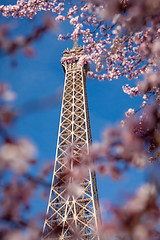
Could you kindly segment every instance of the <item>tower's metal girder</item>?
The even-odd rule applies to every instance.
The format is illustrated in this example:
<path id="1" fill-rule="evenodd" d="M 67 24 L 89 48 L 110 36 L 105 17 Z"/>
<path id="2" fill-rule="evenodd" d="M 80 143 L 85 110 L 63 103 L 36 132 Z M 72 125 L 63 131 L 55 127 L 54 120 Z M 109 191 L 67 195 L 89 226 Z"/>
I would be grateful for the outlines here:
<path id="1" fill-rule="evenodd" d="M 77 196 L 67 193 L 67 185 L 73 182 L 71 177 L 66 178 L 66 173 L 71 170 L 74 170 L 74 164 L 79 164 L 78 156 L 82 150 L 88 152 L 89 145 L 91 142 L 91 133 L 86 89 L 86 76 L 89 66 L 87 63 L 82 68 L 78 63 L 78 58 L 84 54 L 83 49 L 76 46 L 73 49 L 64 51 L 64 57 L 69 59 L 75 56 L 75 60 L 72 60 L 69 64 L 66 60 L 62 65 L 65 73 L 65 79 L 63 95 L 60 121 L 57 146 L 55 163 L 52 182 L 49 199 L 46 219 L 45 220 L 43 231 L 43 239 L 84 239 L 88 240 L 99 239 L 97 232 L 97 226 L 100 219 L 99 205 L 96 178 L 95 173 L 89 169 L 86 177 L 81 181 L 80 185 L 82 190 L 81 194 Z M 66 160 L 67 156 L 71 150 L 73 157 L 68 163 Z"/>

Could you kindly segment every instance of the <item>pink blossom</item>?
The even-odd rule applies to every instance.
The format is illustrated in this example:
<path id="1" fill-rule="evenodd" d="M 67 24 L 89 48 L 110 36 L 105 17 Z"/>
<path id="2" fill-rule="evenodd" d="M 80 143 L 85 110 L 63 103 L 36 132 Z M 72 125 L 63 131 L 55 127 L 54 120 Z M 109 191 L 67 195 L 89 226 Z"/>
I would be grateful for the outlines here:
<path id="1" fill-rule="evenodd" d="M 125 114 L 127 118 L 131 117 L 135 115 L 135 110 L 131 108 L 130 107 L 126 113 L 125 111 Z"/>
<path id="2" fill-rule="evenodd" d="M 88 61 L 88 56 L 87 55 L 83 55 L 79 58 L 78 63 L 79 65 L 83 67 Z"/>
<path id="3" fill-rule="evenodd" d="M 64 40 L 64 35 L 60 34 L 59 33 L 58 40 Z"/>
<path id="4" fill-rule="evenodd" d="M 132 97 L 133 96 L 137 96 L 138 92 L 139 94 L 138 87 L 132 87 L 132 88 L 127 84 L 124 86 L 122 86 L 123 92 L 131 96 Z"/>
<path id="5" fill-rule="evenodd" d="M 16 93 L 10 90 L 8 90 L 4 92 L 2 96 L 2 100 L 3 99 L 6 101 L 12 101 L 16 99 Z"/>
<path id="6" fill-rule="evenodd" d="M 153 42 L 152 46 L 152 50 L 153 54 L 158 55 L 160 54 L 160 40 L 158 39 L 157 39 Z"/>
<path id="7" fill-rule="evenodd" d="M 24 173 L 27 169 L 30 163 L 32 163 L 34 156 L 35 152 L 35 148 L 33 144 L 31 144 L 28 140 L 24 139 L 21 139 L 16 142 L 10 143 L 5 143 L 1 146 L 0 151 L 0 157 L 2 164 L 5 168 L 10 168 L 14 171 L 20 173 Z"/>
<path id="8" fill-rule="evenodd" d="M 62 57 L 61 60 L 62 63 L 72 63 L 78 60 L 78 57 L 74 54 L 73 54 L 68 57 Z"/>
<path id="9" fill-rule="evenodd" d="M 143 95 L 143 99 L 148 100 L 149 98 L 149 96 L 145 94 Z"/>
<path id="10" fill-rule="evenodd" d="M 143 210 L 146 206 L 146 205 L 150 199 L 155 198 L 156 198 L 157 193 L 157 189 L 156 189 L 155 185 L 149 184 L 149 183 L 141 186 L 138 190 L 135 197 L 128 202 L 125 206 L 124 208 L 126 211 L 135 213 L 138 212 L 143 211 Z"/>
<path id="11" fill-rule="evenodd" d="M 6 240 L 38 240 L 40 236 L 40 231 L 37 226 L 36 228 L 33 224 L 32 222 L 32 226 L 28 226 L 28 227 L 25 232 L 23 229 L 23 231 L 21 230 L 12 230 L 12 232 L 7 233 L 5 238 L 3 239 Z"/>
<path id="12" fill-rule="evenodd" d="M 94 76 L 93 77 L 93 72 L 92 71 L 88 71 L 87 74 L 87 76 L 93 78 Z"/>
<path id="13" fill-rule="evenodd" d="M 78 21 L 79 16 L 74 17 L 76 18 L 71 18 L 70 23 L 70 24 L 75 25 L 79 22 Z"/>
<path id="14" fill-rule="evenodd" d="M 141 108 L 144 108 L 146 106 L 147 102 L 145 101 L 143 101 L 141 105 Z"/>
<path id="15" fill-rule="evenodd" d="M 85 4 L 81 9 L 81 11 L 88 11 L 89 9 L 88 4 Z"/>
<path id="16" fill-rule="evenodd" d="M 100 175 L 108 175 L 117 181 L 127 169 L 132 166 L 139 168 L 144 168 L 149 159 L 159 159 L 159 150 L 160 146 L 159 135 L 159 121 L 160 117 L 159 108 L 160 71 L 159 73 L 160 58 L 160 0 L 105 0 L 99 0 L 79 1 L 78 4 L 69 1 L 21 0 L 12 5 L 10 4 L 0 5 L 0 11 L 3 16 L 7 17 L 11 16 L 15 18 L 20 17 L 27 17 L 31 19 L 40 11 L 52 11 L 57 22 L 60 23 L 67 21 L 76 27 L 68 33 L 59 34 L 58 40 L 68 39 L 77 40 L 79 37 L 84 47 L 85 55 L 78 57 L 74 54 L 68 57 L 64 56 L 61 60 L 62 64 L 67 64 L 78 63 L 82 67 L 90 61 L 95 65 L 95 70 L 89 71 L 87 75 L 100 81 L 118 79 L 122 77 L 133 81 L 137 80 L 135 87 L 130 87 L 128 83 L 122 87 L 124 92 L 132 97 L 140 95 L 147 101 L 150 97 L 149 105 L 144 100 L 140 108 L 141 116 L 136 117 L 136 109 L 129 108 L 126 114 L 127 119 L 122 120 L 123 126 L 111 127 L 104 131 L 103 137 L 101 142 L 91 144 L 89 154 L 82 152 L 79 157 L 81 164 L 64 174 L 72 178 L 73 182 L 66 187 L 66 190 L 77 197 L 83 192 L 83 188 L 78 184 L 82 177 L 86 177 L 88 167 L 92 170 L 97 170 Z M 103 239 L 118 239 L 116 238 L 139 240 L 150 240 L 154 239 L 157 232 L 160 212 L 157 202 L 157 188 L 152 184 L 147 184 L 142 186 L 132 198 L 128 200 L 124 207 L 110 207 L 114 216 L 113 220 L 103 225 L 100 233 Z M 35 147 L 27 140 L 23 139 L 10 141 L 4 136 L 0 149 L 1 170 L 10 169 L 16 173 L 24 174 L 33 160 Z M 0 50 L 8 54 L 14 54 L 17 48 L 27 47 L 27 52 L 32 55 L 32 49 L 28 48 L 31 41 L 36 39 L 40 33 L 54 27 L 53 20 L 52 23 L 46 24 L 40 28 L 27 38 L 25 37 L 15 39 L 12 41 L 9 37 L 7 28 L 0 28 Z M 0 95 L 2 103 L 0 109 L 0 123 L 2 130 L 6 128 L 7 135 L 8 133 L 8 127 L 15 117 L 15 113 L 4 101 L 14 100 L 14 93 L 4 85 L 0 85 Z M 24 193 L 30 191 L 30 185 L 23 189 L 23 194 L 17 196 L 18 192 L 15 193 L 15 186 L 10 184 L 10 189 L 5 191 L 4 205 L 6 221 L 8 216 L 19 216 L 16 203 L 13 208 L 13 199 L 21 199 L 25 194 Z M 13 238 L 20 240 L 28 237 L 37 240 L 37 235 L 33 236 L 25 232 L 17 230 L 9 234 L 6 233 L 6 240 Z M 68 162 L 73 157 L 71 153 L 68 157 Z M 44 170 L 44 176 L 47 170 Z"/>
<path id="17" fill-rule="evenodd" d="M 7 84 L 3 83 L 1 83 L 0 88 L 0 98 L 5 101 L 10 101 L 8 102 L 15 100 L 16 98 L 16 93 L 11 90 Z"/>
<path id="18" fill-rule="evenodd" d="M 55 20 L 60 23 L 62 23 L 65 19 L 66 18 L 62 15 L 58 15 Z"/>
<path id="19" fill-rule="evenodd" d="M 70 195 L 72 195 L 76 197 L 77 198 L 81 196 L 83 192 L 83 187 L 79 186 L 81 185 L 79 184 L 74 181 L 74 182 L 68 184 L 67 187 L 67 193 Z"/>

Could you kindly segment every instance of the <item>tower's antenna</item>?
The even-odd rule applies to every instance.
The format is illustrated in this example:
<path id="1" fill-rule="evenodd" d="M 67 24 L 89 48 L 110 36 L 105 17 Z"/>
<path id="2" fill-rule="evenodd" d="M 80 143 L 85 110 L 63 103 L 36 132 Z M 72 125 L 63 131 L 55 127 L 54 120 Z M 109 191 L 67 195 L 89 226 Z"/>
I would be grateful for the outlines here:
<path id="1" fill-rule="evenodd" d="M 73 41 L 74 42 L 73 47 L 73 49 L 77 49 L 78 47 L 78 38 Z"/>

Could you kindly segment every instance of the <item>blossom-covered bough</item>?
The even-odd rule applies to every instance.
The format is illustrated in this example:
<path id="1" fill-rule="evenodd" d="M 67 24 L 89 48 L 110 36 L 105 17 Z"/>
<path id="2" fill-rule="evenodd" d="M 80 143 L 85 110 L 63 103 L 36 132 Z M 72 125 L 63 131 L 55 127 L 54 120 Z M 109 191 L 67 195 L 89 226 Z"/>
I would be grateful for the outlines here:
<path id="1" fill-rule="evenodd" d="M 19 0 L 13 5 L 6 3 L 0 6 L 0 12 L 5 17 L 11 16 L 15 18 L 32 18 L 41 11 L 50 12 L 52 17 L 57 23 L 62 25 L 67 22 L 72 26 L 73 31 L 66 33 L 65 31 L 59 35 L 58 40 L 68 40 L 66 39 L 78 40 L 83 45 L 85 54 L 78 61 L 81 66 L 89 62 L 91 66 L 88 76 L 102 81 L 107 80 L 119 79 L 123 77 L 132 81 L 122 87 L 123 91 L 131 97 L 142 96 L 142 104 L 138 110 L 130 109 L 125 113 L 126 117 L 119 126 L 105 130 L 102 141 L 91 145 L 89 158 L 82 152 L 82 165 L 75 169 L 76 172 L 75 179 L 85 173 L 86 164 L 94 168 L 102 175 L 107 174 L 118 180 L 129 167 L 145 168 L 148 161 L 159 161 L 160 151 L 160 69 L 160 0 L 81 0 L 77 1 L 57 0 Z M 3 187 L 1 206 L 5 208 L 0 217 L 0 219 L 3 223 L 4 228 L 0 229 L 0 238 L 4 240 L 7 239 L 39 239 L 39 232 L 35 225 L 21 221 L 21 216 L 18 215 L 21 208 L 25 206 L 30 197 L 21 198 L 28 185 L 29 197 L 34 188 L 35 179 L 26 178 L 27 167 L 34 162 L 32 158 L 34 147 L 25 139 L 12 140 L 8 135 L 8 129 L 18 114 L 6 104 L 0 102 L 0 125 L 1 131 L 0 164 L 0 170 L 2 174 L 8 169 L 21 175 L 21 177 L 27 179 L 27 184 L 20 188 L 17 180 Z M 158 203 L 158 191 L 154 183 L 148 183 L 140 188 L 132 199 L 128 200 L 124 207 L 119 207 L 111 206 L 110 210 L 113 214 L 113 219 L 108 223 L 104 223 L 100 228 L 101 239 L 113 239 L 150 240 L 160 238 L 158 230 L 158 226 L 160 218 L 160 211 Z M 6 38 L 4 31 L 0 31 L 0 50 L 10 54 L 20 47 L 25 47 L 28 43 L 26 38 L 20 39 L 7 45 L 5 44 Z M 4 100 L 13 99 L 13 94 L 8 90 L 7 85 L 1 85 L 0 90 L 0 97 Z M 40 34 L 55 26 L 54 20 L 48 20 L 43 27 L 38 29 Z M 4 198 L 11 198 L 15 199 L 15 212 L 10 211 L 12 202 L 5 202 Z M 77 61 L 76 56 L 74 55 L 68 58 L 63 58 L 62 62 L 68 62 Z M 13 192 L 12 189 L 16 189 L 20 189 L 19 196 L 20 201 L 16 201 L 17 195 L 17 191 Z M 36 33 L 33 33 L 29 39 L 29 43 L 36 38 Z M 21 228 L 29 229 L 25 236 L 21 231 Z M 15 158 L 18 158 L 19 164 L 15 165 Z M 13 229 L 15 233 L 11 234 L 9 226 Z M 121 168 L 118 167 L 121 162 Z"/>

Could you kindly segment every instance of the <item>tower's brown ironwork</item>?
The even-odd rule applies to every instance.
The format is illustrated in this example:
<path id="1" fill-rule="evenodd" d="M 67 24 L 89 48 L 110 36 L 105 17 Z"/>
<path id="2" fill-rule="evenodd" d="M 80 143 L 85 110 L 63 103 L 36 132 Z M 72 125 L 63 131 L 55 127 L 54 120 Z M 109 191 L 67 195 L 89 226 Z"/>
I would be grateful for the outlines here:
<path id="1" fill-rule="evenodd" d="M 78 59 L 85 54 L 82 48 L 79 47 L 75 41 L 74 46 L 71 50 L 65 50 L 63 56 L 66 60 L 62 64 L 65 74 L 65 79 L 63 95 L 60 121 L 56 154 L 54 170 L 48 205 L 47 214 L 44 225 L 43 232 L 43 239 L 80 239 L 91 240 L 99 239 L 97 232 L 98 224 L 100 220 L 99 202 L 98 197 L 96 178 L 95 172 L 88 169 L 88 175 L 80 182 L 81 190 L 78 196 L 68 190 L 68 184 L 72 188 L 77 186 L 73 184 L 73 180 L 71 176 L 67 178 L 67 173 L 73 170 L 74 172 L 74 165 L 79 163 L 78 156 L 82 150 L 88 152 L 89 145 L 91 142 L 91 133 L 86 89 L 86 76 L 89 69 L 88 63 L 83 65 L 83 67 L 78 64 Z M 70 156 L 72 150 L 72 157 L 68 163 L 67 159 L 68 153 Z"/>

